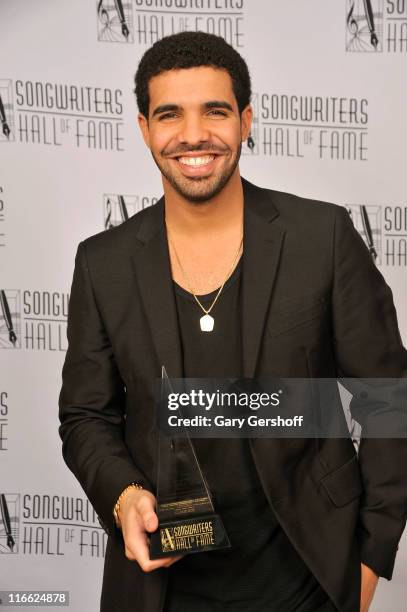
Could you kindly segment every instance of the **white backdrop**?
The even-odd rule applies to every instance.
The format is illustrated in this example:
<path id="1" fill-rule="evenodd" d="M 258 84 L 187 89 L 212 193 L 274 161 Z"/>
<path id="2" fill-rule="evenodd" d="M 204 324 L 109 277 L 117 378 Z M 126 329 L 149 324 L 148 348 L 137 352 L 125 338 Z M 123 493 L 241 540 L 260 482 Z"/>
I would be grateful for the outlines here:
<path id="1" fill-rule="evenodd" d="M 5 522 L 0 515 L 0 589 L 69 590 L 73 612 L 97 610 L 106 537 L 79 486 L 63 462 L 58 434 L 57 402 L 66 347 L 66 314 L 75 253 L 78 242 L 149 205 L 161 195 L 160 177 L 138 133 L 132 80 L 142 52 L 160 36 L 184 29 L 203 29 L 223 35 L 248 60 L 253 80 L 255 119 L 252 150 L 246 146 L 241 164 L 242 174 L 259 185 L 346 205 L 356 226 L 376 256 L 376 262 L 393 291 L 402 337 L 407 343 L 407 207 L 405 187 L 407 0 L 372 0 L 373 20 L 366 14 L 363 0 L 312 1 L 242 0 L 123 0 L 124 29 L 119 20 L 120 1 L 110 0 L 94 1 L 62 0 L 0 0 L 1 69 L 0 74 L 0 291 L 0 489 L 9 511 L 14 547 L 8 546 Z M 407 595 L 407 541 L 404 533 L 391 584 L 381 579 L 373 611 L 402 612 Z"/>

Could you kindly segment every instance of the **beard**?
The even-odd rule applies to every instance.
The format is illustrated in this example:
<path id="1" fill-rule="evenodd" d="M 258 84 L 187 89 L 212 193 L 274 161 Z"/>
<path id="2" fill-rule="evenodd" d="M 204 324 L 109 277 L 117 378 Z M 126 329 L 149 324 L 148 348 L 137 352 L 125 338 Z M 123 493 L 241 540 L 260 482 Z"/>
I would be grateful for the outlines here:
<path id="1" fill-rule="evenodd" d="M 229 181 L 235 171 L 240 159 L 242 147 L 242 143 L 240 143 L 235 156 L 229 165 L 218 172 L 215 176 L 203 177 L 188 177 L 180 176 L 171 170 L 168 166 L 164 166 L 152 152 L 152 156 L 161 173 L 167 180 L 178 194 L 186 200 L 194 204 L 205 203 L 219 194 Z M 199 149 L 188 148 L 188 151 L 199 150 Z"/>

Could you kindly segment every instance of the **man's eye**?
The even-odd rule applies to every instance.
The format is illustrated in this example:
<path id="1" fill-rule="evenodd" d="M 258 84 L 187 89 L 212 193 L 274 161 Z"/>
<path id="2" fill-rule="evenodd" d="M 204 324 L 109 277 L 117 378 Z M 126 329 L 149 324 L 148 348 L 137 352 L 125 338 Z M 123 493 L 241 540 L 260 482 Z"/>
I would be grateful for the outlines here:
<path id="1" fill-rule="evenodd" d="M 177 116 L 175 112 L 168 112 L 166 113 L 165 113 L 158 118 L 161 120 L 166 119 L 170 119 L 175 117 Z"/>
<path id="2" fill-rule="evenodd" d="M 174 111 L 169 111 L 159 116 L 160 121 L 169 119 L 173 119 L 178 117 L 178 114 Z M 208 112 L 209 115 L 216 116 L 221 116 L 226 117 L 227 115 L 228 114 L 224 111 L 219 109 L 210 109 Z"/>

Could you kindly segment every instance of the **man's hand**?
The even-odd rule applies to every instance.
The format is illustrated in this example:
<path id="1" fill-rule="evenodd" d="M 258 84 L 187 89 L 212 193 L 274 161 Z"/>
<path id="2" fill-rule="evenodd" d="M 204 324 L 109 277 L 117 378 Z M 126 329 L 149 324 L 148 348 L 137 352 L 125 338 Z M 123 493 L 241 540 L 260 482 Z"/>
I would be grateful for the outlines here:
<path id="1" fill-rule="evenodd" d="M 132 489 L 125 494 L 120 504 L 119 517 L 125 544 L 125 554 L 128 559 L 137 561 L 141 568 L 145 572 L 149 572 L 162 567 L 168 567 L 181 558 L 183 556 L 173 556 L 151 561 L 149 555 L 148 539 L 147 532 L 154 532 L 158 527 L 158 518 L 155 512 L 155 498 L 153 494 L 148 491 Z"/>
<path id="2" fill-rule="evenodd" d="M 372 601 L 379 578 L 376 573 L 367 566 L 361 563 L 361 593 L 360 608 L 360 612 L 368 612 L 370 605 Z"/>

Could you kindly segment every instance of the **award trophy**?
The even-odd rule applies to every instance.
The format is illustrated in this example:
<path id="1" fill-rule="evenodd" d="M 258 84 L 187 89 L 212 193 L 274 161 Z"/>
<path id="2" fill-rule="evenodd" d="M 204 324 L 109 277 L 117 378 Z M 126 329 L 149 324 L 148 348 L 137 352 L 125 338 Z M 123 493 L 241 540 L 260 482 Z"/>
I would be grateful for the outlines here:
<path id="1" fill-rule="evenodd" d="M 158 438 L 158 465 L 156 503 L 156 511 L 159 522 L 158 530 L 150 535 L 150 559 L 156 559 L 168 556 L 182 555 L 230 547 L 230 543 L 220 516 L 215 512 L 207 482 L 199 464 L 192 442 L 186 430 L 184 430 L 185 436 L 181 438 L 172 438 L 165 436 L 159 427 Z M 164 402 L 172 390 L 169 379 L 163 365 L 161 385 L 161 410 L 165 409 Z"/>

